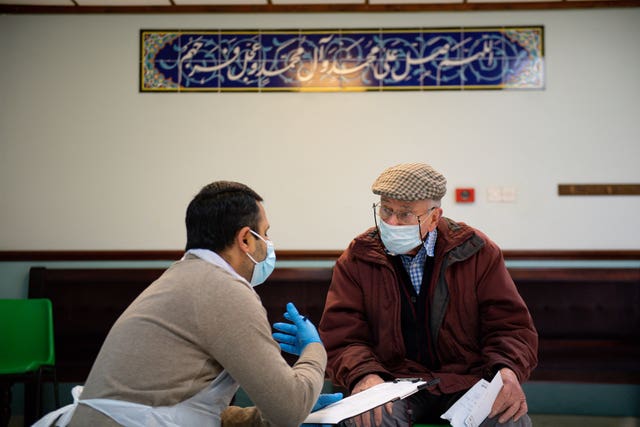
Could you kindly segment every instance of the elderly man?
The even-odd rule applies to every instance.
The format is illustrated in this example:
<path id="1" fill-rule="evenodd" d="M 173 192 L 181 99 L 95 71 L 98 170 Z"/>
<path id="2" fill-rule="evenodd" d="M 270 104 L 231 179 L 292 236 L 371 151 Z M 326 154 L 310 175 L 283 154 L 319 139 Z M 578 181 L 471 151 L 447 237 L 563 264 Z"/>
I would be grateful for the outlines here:
<path id="1" fill-rule="evenodd" d="M 319 331 L 328 353 L 327 372 L 333 382 L 356 393 L 396 377 L 419 377 L 428 381 L 439 378 L 438 385 L 350 420 L 359 425 L 405 426 L 414 423 L 441 423 L 440 416 L 481 378 L 489 380 L 498 372 L 504 384 L 483 426 L 530 426 L 525 395 L 520 384 L 527 379 L 537 363 L 537 334 L 530 315 L 507 270 L 499 247 L 480 231 L 442 216 L 441 200 L 446 191 L 446 178 L 428 164 L 410 163 L 389 167 L 373 182 L 372 191 L 381 198 L 374 206 L 375 226 L 355 238 L 336 263 Z"/>

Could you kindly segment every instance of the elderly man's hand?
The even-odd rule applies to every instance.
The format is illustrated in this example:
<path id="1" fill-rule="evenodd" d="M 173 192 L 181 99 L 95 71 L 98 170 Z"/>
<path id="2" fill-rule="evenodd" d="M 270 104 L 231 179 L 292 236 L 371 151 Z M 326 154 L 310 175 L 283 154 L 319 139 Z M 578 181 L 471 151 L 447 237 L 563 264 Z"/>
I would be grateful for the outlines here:
<path id="1" fill-rule="evenodd" d="M 357 383 L 353 389 L 351 394 L 355 394 L 384 382 L 384 381 L 378 374 L 368 374 Z M 370 411 L 353 418 L 357 427 L 372 427 L 370 422 L 371 416 L 370 417 L 371 412 Z M 375 426 L 379 426 L 382 422 L 382 415 L 383 406 L 373 408 Z M 392 401 L 384 405 L 384 409 L 390 414 L 392 413 Z"/>
<path id="2" fill-rule="evenodd" d="M 500 415 L 498 422 L 505 423 L 512 418 L 515 422 L 527 413 L 528 409 L 525 395 L 515 373 L 510 368 L 503 368 L 499 371 L 504 385 L 496 398 L 489 415 L 490 418 Z"/>

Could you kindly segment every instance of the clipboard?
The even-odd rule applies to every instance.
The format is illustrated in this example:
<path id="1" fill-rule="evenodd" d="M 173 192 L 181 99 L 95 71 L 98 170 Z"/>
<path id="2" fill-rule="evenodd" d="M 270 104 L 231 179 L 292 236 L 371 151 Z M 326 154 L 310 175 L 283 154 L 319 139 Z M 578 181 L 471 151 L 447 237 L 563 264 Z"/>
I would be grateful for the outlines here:
<path id="1" fill-rule="evenodd" d="M 386 403 L 405 398 L 427 387 L 437 384 L 440 379 L 436 379 L 429 382 L 415 378 L 404 378 L 382 383 L 358 393 L 352 395 L 312 413 L 305 419 L 304 423 L 323 424 L 337 424 L 342 421 L 366 412 L 370 410 Z"/>

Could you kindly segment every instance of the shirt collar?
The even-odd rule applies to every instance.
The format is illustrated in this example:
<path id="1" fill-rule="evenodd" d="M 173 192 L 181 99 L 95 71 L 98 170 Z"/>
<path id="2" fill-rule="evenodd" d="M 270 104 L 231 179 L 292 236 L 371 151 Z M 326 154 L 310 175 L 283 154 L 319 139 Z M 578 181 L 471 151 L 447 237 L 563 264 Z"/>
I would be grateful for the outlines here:
<path id="1" fill-rule="evenodd" d="M 427 256 L 432 257 L 436 256 L 435 255 L 435 246 L 437 238 L 437 229 L 434 228 L 434 230 L 428 233 L 427 239 L 426 240 L 424 244 L 424 248 L 425 247 L 427 252 Z"/>
<path id="2" fill-rule="evenodd" d="M 221 256 L 214 252 L 210 250 L 206 249 L 191 249 L 184 253 L 183 260 L 189 254 L 193 255 L 209 263 L 222 268 L 227 271 L 235 277 L 241 280 L 246 283 L 250 283 L 246 279 L 239 275 L 228 262 L 224 260 Z"/>

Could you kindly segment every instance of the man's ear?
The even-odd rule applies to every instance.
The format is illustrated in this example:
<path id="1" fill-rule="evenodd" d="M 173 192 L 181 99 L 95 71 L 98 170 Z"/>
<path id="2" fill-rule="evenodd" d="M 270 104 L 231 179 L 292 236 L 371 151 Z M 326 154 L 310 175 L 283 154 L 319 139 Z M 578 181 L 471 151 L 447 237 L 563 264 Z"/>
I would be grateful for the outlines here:
<path id="1" fill-rule="evenodd" d="M 249 245 L 250 237 L 251 233 L 250 232 L 250 227 L 246 226 L 238 231 L 235 238 L 237 246 L 244 252 L 248 252 L 252 249 Z"/>
<path id="2" fill-rule="evenodd" d="M 430 232 L 437 227 L 439 221 L 442 215 L 442 210 L 440 207 L 436 207 L 433 213 L 429 218 L 428 228 Z"/>

